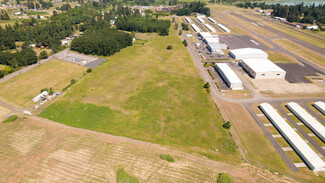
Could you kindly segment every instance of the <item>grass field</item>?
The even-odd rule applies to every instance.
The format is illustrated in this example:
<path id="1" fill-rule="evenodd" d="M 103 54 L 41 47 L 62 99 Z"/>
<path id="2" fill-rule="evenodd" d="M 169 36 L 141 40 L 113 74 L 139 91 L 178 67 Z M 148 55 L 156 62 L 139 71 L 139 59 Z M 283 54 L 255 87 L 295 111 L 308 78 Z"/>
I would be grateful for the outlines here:
<path id="1" fill-rule="evenodd" d="M 296 44 L 293 42 L 289 40 L 285 39 L 277 39 L 273 41 L 285 48 L 310 61 L 317 65 L 324 67 L 325 67 L 325 56 L 322 55 L 305 47 L 301 45 Z"/>
<path id="2" fill-rule="evenodd" d="M 0 63 L 0 70 L 4 69 L 6 66 L 5 65 L 1 65 Z"/>
<path id="3" fill-rule="evenodd" d="M 45 11 L 46 12 L 40 11 L 26 11 L 26 14 L 29 15 L 49 15 L 49 13 Z"/>
<path id="4" fill-rule="evenodd" d="M 32 99 L 39 94 L 41 89 L 46 88 L 52 87 L 55 91 L 59 91 L 65 87 L 69 84 L 71 79 L 78 79 L 82 77 L 84 72 L 86 71 L 86 67 L 71 63 L 63 61 L 57 60 L 51 60 L 33 69 L 19 75 L 10 80 L 0 83 L 0 97 L 2 101 L 4 101 L 15 104 L 21 107 L 31 107 L 33 103 Z"/>
<path id="5" fill-rule="evenodd" d="M 125 136 L 157 143 L 180 146 L 187 150 L 200 153 L 209 153 L 213 159 L 229 161 L 238 163 L 240 159 L 234 142 L 228 132 L 222 128 L 223 120 L 212 100 L 203 88 L 203 84 L 186 49 L 183 45 L 175 30 L 171 28 L 169 36 L 164 37 L 158 36 L 149 40 L 145 45 L 138 44 L 124 49 L 111 57 L 107 57 L 108 61 L 104 63 L 73 86 L 70 91 L 66 93 L 64 97 L 44 110 L 40 116 L 72 126 L 94 130 L 112 134 Z M 173 50 L 166 50 L 167 45 L 173 45 Z"/>
<path id="6" fill-rule="evenodd" d="M 299 63 L 299 61 L 293 57 L 284 53 L 280 52 L 269 51 L 265 51 L 268 53 L 268 59 L 275 63 Z"/>
<path id="7" fill-rule="evenodd" d="M 0 125 L 1 123 L 5 118 L 8 114 L 10 114 L 11 111 L 3 106 L 1 104 L 0 107 Z"/>

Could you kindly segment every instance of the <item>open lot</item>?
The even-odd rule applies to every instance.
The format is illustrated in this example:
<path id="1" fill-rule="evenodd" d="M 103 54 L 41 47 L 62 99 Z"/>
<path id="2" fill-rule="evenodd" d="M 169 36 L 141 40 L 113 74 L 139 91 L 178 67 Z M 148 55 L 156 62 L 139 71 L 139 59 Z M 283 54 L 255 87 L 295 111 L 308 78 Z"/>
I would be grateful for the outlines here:
<path id="1" fill-rule="evenodd" d="M 5 118 L 8 114 L 10 114 L 11 111 L 10 110 L 6 108 L 1 105 L 0 106 L 0 125 L 1 123 Z"/>
<path id="2" fill-rule="evenodd" d="M 0 182 L 112 182 L 116 182 L 117 178 L 117 173 L 120 168 L 124 168 L 126 173 L 136 178 L 141 182 L 216 182 L 219 173 L 226 173 L 230 175 L 234 182 L 297 182 L 290 178 L 280 175 L 276 175 L 270 171 L 266 170 L 247 164 L 243 164 L 240 166 L 235 166 L 220 162 L 209 160 L 199 155 L 186 153 L 170 148 L 158 145 L 126 138 L 108 135 L 81 129 L 73 128 L 40 119 L 33 117 L 36 119 L 27 119 L 9 123 L 1 124 L 0 133 L 0 150 L 1 154 L 0 161 Z M 159 154 L 170 154 L 176 161 L 171 163 L 159 158 Z"/>
<path id="3" fill-rule="evenodd" d="M 95 56 L 90 56 L 82 54 L 75 52 L 69 51 L 65 53 L 67 54 L 60 55 L 57 59 L 58 59 L 70 62 L 77 64 L 82 65 L 86 67 L 95 68 L 106 60 L 106 59 L 94 57 Z"/>
<path id="4" fill-rule="evenodd" d="M 79 81 L 61 98 L 44 110 L 40 115 L 49 119 L 69 125 L 117 135 L 125 136 L 157 143 L 175 145 L 188 150 L 203 154 L 213 159 L 228 161 L 235 163 L 240 161 L 239 155 L 231 136 L 222 128 L 223 120 L 212 100 L 203 88 L 203 83 L 198 74 L 189 54 L 178 36 L 178 32 L 171 28 L 169 36 L 160 36 L 150 39 L 144 45 L 138 44 L 125 48 L 111 57 L 107 57 L 108 61 L 99 66 L 90 74 Z M 173 50 L 166 50 L 167 45 L 173 45 Z"/>
<path id="5" fill-rule="evenodd" d="M 313 68 L 308 65 L 304 65 L 295 63 L 277 63 L 277 65 L 287 72 L 286 73 L 285 79 L 290 83 L 311 83 L 311 81 L 307 79 L 306 80 L 306 76 L 318 76 L 317 72 L 318 72 L 317 70 Z"/>
<path id="6" fill-rule="evenodd" d="M 14 105 L 21 107 L 31 107 L 33 104 L 32 99 L 39 94 L 41 89 L 52 87 L 56 91 L 60 91 L 70 83 L 71 79 L 78 79 L 82 77 L 87 68 L 79 65 L 59 60 L 54 59 L 43 64 L 27 72 L 21 74 L 15 77 L 0 84 L 0 97 L 1 101 L 7 102 Z"/>

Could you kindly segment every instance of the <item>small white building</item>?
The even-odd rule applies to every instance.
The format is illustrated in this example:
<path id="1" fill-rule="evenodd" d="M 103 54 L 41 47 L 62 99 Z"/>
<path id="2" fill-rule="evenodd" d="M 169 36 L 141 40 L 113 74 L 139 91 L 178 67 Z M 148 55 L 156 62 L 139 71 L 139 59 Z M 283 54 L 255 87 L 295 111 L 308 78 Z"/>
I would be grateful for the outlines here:
<path id="1" fill-rule="evenodd" d="M 274 78 L 284 79 L 286 74 L 286 72 L 278 66 L 269 60 L 267 59 L 257 59 L 253 58 L 255 59 L 243 59 L 241 62 L 242 67 L 254 78 L 257 79 L 276 79 Z"/>
<path id="2" fill-rule="evenodd" d="M 202 17 L 197 17 L 197 19 L 200 23 L 204 24 L 205 22 Z"/>
<path id="3" fill-rule="evenodd" d="M 196 24 L 191 24 L 191 26 L 194 30 L 196 32 L 201 32 L 201 28 L 200 30 Z"/>
<path id="4" fill-rule="evenodd" d="M 191 19 L 187 17 L 185 17 L 185 19 L 190 25 L 192 23 Z"/>
<path id="5" fill-rule="evenodd" d="M 20 12 L 16 12 L 13 14 L 17 16 L 23 14 Z"/>
<path id="6" fill-rule="evenodd" d="M 209 24 L 205 24 L 205 27 L 209 29 L 209 31 L 210 31 L 214 33 L 217 31 L 210 25 Z"/>
<path id="7" fill-rule="evenodd" d="M 268 58 L 268 54 L 263 51 L 259 49 L 253 48 L 243 48 L 239 49 L 230 49 L 229 51 L 229 55 L 235 59 L 238 60 L 251 58 L 255 58 L 266 59 Z"/>
<path id="8" fill-rule="evenodd" d="M 62 45 L 69 45 L 69 41 L 63 40 L 65 41 L 61 41 Z"/>
<path id="9" fill-rule="evenodd" d="M 48 96 L 48 92 L 47 91 L 43 91 L 43 92 L 39 94 L 39 95 L 34 98 L 33 97 L 33 102 L 38 102 L 43 98 L 47 96 Z"/>
<path id="10" fill-rule="evenodd" d="M 214 24 L 218 23 L 217 22 L 216 20 L 211 17 L 208 17 L 208 20 L 212 22 Z"/>
<path id="11" fill-rule="evenodd" d="M 231 29 L 229 29 L 225 26 L 221 24 L 218 24 L 216 25 L 220 28 L 224 31 L 228 33 L 232 32 L 229 30 Z"/>
<path id="12" fill-rule="evenodd" d="M 313 30 L 316 29 L 314 30 L 318 29 L 318 26 L 317 25 L 310 25 L 312 26 L 308 26 L 305 28 L 309 30 Z"/>
<path id="13" fill-rule="evenodd" d="M 215 66 L 215 68 L 227 85 L 227 86 L 233 90 L 241 90 L 243 89 L 241 80 L 238 77 L 230 67 L 225 63 L 217 63 Z"/>

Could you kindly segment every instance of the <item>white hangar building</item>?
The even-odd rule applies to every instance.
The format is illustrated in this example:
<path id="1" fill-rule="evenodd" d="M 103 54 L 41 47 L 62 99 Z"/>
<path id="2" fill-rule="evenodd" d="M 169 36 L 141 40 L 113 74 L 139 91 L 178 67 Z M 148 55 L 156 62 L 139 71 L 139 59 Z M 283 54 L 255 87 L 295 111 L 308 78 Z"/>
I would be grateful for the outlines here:
<path id="1" fill-rule="evenodd" d="M 262 58 L 266 59 L 268 58 L 268 54 L 263 51 L 259 49 L 253 48 L 243 48 L 239 49 L 230 49 L 229 51 L 229 55 L 235 59 L 238 60 L 250 58 Z"/>
<path id="2" fill-rule="evenodd" d="M 264 58 L 254 58 L 250 59 L 243 59 L 241 62 L 242 67 L 254 78 L 257 79 L 272 79 L 276 78 L 283 79 L 285 78 L 286 72 L 278 66 L 269 60 Z"/>
<path id="3" fill-rule="evenodd" d="M 217 71 L 228 86 L 229 87 L 233 90 L 241 90 L 243 89 L 242 84 L 242 82 L 230 67 L 225 63 L 217 63 L 215 66 L 215 67 L 217 70 Z"/>
<path id="4" fill-rule="evenodd" d="M 267 103 L 262 103 L 261 105 L 260 103 L 260 108 L 266 116 L 277 129 L 295 151 L 303 160 L 310 169 L 314 171 L 325 171 L 325 163 L 316 153 L 295 131 L 271 105 Z"/>

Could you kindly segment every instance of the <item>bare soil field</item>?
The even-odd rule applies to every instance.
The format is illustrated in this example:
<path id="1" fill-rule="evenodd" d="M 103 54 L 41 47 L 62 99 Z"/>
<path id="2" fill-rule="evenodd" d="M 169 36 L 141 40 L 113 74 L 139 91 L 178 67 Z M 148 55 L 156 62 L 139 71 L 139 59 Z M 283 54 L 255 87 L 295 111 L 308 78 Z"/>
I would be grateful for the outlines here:
<path id="1" fill-rule="evenodd" d="M 181 152 L 172 148 L 135 140 L 70 127 L 34 117 L 36 119 L 26 119 L 11 123 L 1 124 L 0 133 L 0 182 L 116 182 L 116 171 L 122 167 L 129 174 L 135 177 L 141 182 L 215 182 L 219 173 L 226 173 L 230 175 L 235 182 L 296 182 L 285 176 L 275 174 L 269 171 L 247 164 L 243 164 L 239 166 L 234 166 L 219 162 L 210 160 L 199 155 L 192 154 Z M 169 153 L 176 161 L 172 163 L 160 159 L 158 155 L 164 153 Z"/>
<path id="2" fill-rule="evenodd" d="M 10 110 L 6 108 L 1 105 L 0 106 L 0 125 L 1 123 L 5 118 L 8 114 L 10 114 L 11 111 Z"/>

